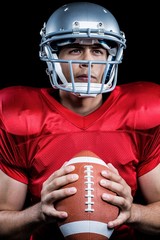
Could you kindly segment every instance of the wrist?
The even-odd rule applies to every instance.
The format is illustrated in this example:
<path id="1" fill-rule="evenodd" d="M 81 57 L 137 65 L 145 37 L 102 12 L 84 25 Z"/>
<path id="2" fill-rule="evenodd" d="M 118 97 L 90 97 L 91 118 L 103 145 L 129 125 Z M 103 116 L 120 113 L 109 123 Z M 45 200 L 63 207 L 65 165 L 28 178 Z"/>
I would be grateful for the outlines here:
<path id="1" fill-rule="evenodd" d="M 127 222 L 127 223 L 131 225 L 135 225 L 135 226 L 139 224 L 141 220 L 141 214 L 143 206 L 139 204 L 134 204 L 133 202 L 131 209 L 131 213 L 130 217 Z"/>

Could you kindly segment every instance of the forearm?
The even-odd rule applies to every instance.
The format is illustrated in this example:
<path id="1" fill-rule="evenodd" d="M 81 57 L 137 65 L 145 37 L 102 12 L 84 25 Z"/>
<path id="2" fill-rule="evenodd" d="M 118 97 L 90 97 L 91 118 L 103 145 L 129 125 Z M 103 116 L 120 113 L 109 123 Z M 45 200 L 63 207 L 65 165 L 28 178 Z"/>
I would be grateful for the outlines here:
<path id="1" fill-rule="evenodd" d="M 132 210 L 131 212 L 131 216 L 129 224 L 133 225 L 132 226 L 140 231 L 144 232 L 147 234 L 155 235 L 160 234 L 160 201 L 151 204 L 145 205 L 133 204 Z"/>
<path id="2" fill-rule="evenodd" d="M 38 204 L 22 211 L 1 211 L 0 214 L 0 239 L 7 240 L 13 239 L 14 240 L 18 239 L 19 240 L 24 240 L 29 239 L 29 237 L 35 229 L 39 227 L 43 222 L 37 214 L 40 212 L 39 208 L 39 204 Z"/>

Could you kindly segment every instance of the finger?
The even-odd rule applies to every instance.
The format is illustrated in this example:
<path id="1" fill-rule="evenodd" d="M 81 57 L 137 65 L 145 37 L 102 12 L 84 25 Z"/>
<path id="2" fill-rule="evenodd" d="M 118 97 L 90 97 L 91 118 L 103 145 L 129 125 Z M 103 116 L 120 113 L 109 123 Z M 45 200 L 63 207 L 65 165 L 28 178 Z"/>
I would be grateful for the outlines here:
<path id="1" fill-rule="evenodd" d="M 114 167 L 112 163 L 108 163 L 107 165 L 109 169 L 118 174 L 119 176 L 119 174 L 118 170 Z"/>
<path id="2" fill-rule="evenodd" d="M 131 205 L 131 201 L 129 199 L 125 199 L 125 198 L 120 196 L 107 193 L 103 193 L 102 195 L 102 199 L 107 202 L 117 206 L 118 208 L 119 206 L 119 209 L 128 211 L 130 209 Z"/>
<path id="3" fill-rule="evenodd" d="M 75 166 L 74 165 L 64 166 L 66 165 L 63 166 L 52 174 L 50 176 L 46 181 L 45 180 L 46 184 L 50 183 L 52 181 L 56 178 L 61 176 L 66 175 L 70 173 L 75 170 Z"/>
<path id="4" fill-rule="evenodd" d="M 74 187 L 69 187 L 67 188 L 63 188 L 58 190 L 52 191 L 54 192 L 49 192 L 49 193 L 44 195 L 42 199 L 42 204 L 53 205 L 53 203 L 63 198 L 65 198 L 69 196 L 74 195 L 77 191 L 78 190 Z"/>
<path id="5" fill-rule="evenodd" d="M 48 183 L 49 182 L 46 182 L 44 183 L 42 189 L 42 194 L 44 190 L 45 193 L 46 192 L 51 192 L 60 188 L 68 184 L 78 180 L 79 177 L 78 174 L 70 174 L 62 176 L 61 176 L 54 179 Z"/>
<path id="6" fill-rule="evenodd" d="M 112 169 L 104 169 L 106 170 L 102 170 L 101 175 L 106 178 L 108 179 L 119 183 L 119 182 L 123 181 L 123 179 L 119 174 L 115 168 L 114 172 Z"/>
<path id="7" fill-rule="evenodd" d="M 124 196 L 125 194 L 126 189 L 124 187 L 121 183 L 115 182 L 107 179 L 103 179 L 100 181 L 100 185 L 105 188 L 111 191 L 117 193 L 115 194 L 120 195 Z"/>
<path id="8" fill-rule="evenodd" d="M 67 161 L 63 163 L 62 167 L 65 166 L 67 166 L 65 165 L 69 162 Z"/>
<path id="9" fill-rule="evenodd" d="M 50 221 L 50 219 L 53 223 L 53 218 L 57 219 L 58 218 L 66 218 L 68 216 L 67 212 L 63 211 L 58 211 L 52 206 L 54 205 L 43 205 L 42 210 L 44 218 L 48 221 Z"/>
<path id="10" fill-rule="evenodd" d="M 122 177 L 118 174 L 109 170 L 103 170 L 101 173 L 101 174 L 104 178 L 100 181 L 100 185 L 113 191 L 115 191 L 117 192 L 119 189 L 121 193 L 121 188 L 126 184 Z"/>
<path id="11" fill-rule="evenodd" d="M 117 197 L 116 195 L 114 199 L 112 195 L 108 193 L 107 192 L 105 196 L 105 192 L 104 190 L 104 195 L 103 197 L 107 199 L 103 199 L 107 201 L 112 201 L 112 203 L 117 205 L 122 208 L 126 208 L 127 207 L 126 205 L 132 202 L 133 198 L 131 194 L 131 189 L 129 185 L 128 185 L 124 182 L 123 184 L 111 181 L 107 179 L 103 179 L 100 181 L 100 185 L 105 188 L 117 194 Z M 111 195 L 109 199 L 108 200 L 109 195 Z M 106 195 L 108 194 L 108 196 Z M 125 204 L 126 202 L 127 204 Z"/>
<path id="12" fill-rule="evenodd" d="M 126 219 L 125 215 L 121 216 L 123 215 L 119 215 L 115 220 L 111 221 L 110 220 L 107 224 L 109 228 L 114 228 L 123 224 L 126 220 Z"/>

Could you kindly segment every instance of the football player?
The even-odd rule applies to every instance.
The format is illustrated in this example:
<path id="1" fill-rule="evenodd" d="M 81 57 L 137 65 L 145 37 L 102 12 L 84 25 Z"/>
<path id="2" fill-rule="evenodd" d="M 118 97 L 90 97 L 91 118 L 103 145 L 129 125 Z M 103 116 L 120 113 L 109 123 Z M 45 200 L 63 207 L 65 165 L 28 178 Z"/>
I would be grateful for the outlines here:
<path id="1" fill-rule="evenodd" d="M 158 84 L 150 82 L 139 82 L 117 85 L 118 66 L 123 61 L 123 52 L 126 47 L 126 41 L 125 34 L 120 29 L 116 19 L 109 10 L 97 4 L 86 2 L 75 2 L 64 5 L 53 12 L 41 29 L 40 59 L 47 64 L 47 71 L 51 84 L 51 88 L 37 88 L 21 86 L 15 86 L 2 89 L 0 95 L 0 125 L 1 129 L 0 178 L 0 239 L 60 240 L 64 238 L 57 225 L 57 219 L 64 219 L 68 216 L 66 212 L 55 210 L 55 202 L 63 198 L 76 194 L 77 190 L 75 187 L 62 189 L 61 187 L 78 179 L 78 174 L 72 174 L 75 165 L 66 167 L 65 163 L 82 150 L 88 150 L 93 152 L 106 162 L 112 171 L 102 171 L 102 178 L 106 179 L 99 183 L 104 187 L 103 200 L 119 207 L 119 215 L 115 220 L 108 223 L 108 228 L 114 229 L 111 239 L 146 239 L 146 235 L 152 237 L 160 235 L 160 88 Z M 104 193 L 106 188 L 116 192 L 115 196 Z"/>

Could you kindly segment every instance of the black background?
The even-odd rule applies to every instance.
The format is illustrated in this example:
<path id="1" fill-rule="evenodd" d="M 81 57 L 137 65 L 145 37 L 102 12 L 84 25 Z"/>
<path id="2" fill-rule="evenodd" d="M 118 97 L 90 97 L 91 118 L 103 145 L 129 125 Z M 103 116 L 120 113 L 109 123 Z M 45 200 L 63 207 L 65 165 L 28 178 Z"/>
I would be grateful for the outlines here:
<path id="1" fill-rule="evenodd" d="M 49 80 L 45 71 L 46 67 L 46 63 L 40 61 L 39 56 L 39 44 L 41 39 L 39 33 L 44 23 L 56 8 L 72 1 L 54 1 L 56 0 L 34 1 L 30 2 L 25 0 L 16 4 L 15 2 L 11 4 L 7 2 L 2 5 L 1 7 L 1 73 L 0 86 L 1 88 L 13 85 L 27 85 L 41 87 L 50 86 Z M 127 47 L 124 51 L 123 63 L 119 65 L 118 84 L 142 80 L 143 81 L 150 81 L 160 84 L 159 74 L 160 50 L 159 31 L 160 33 L 160 16 L 158 4 L 158 1 L 151 1 L 147 3 L 139 0 L 131 1 L 122 0 L 116 1 L 112 0 L 102 1 L 93 1 L 92 2 L 102 5 L 112 12 L 119 24 L 121 30 L 125 32 L 127 43 Z"/>

